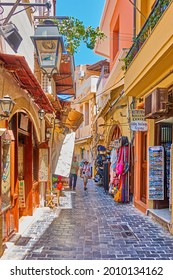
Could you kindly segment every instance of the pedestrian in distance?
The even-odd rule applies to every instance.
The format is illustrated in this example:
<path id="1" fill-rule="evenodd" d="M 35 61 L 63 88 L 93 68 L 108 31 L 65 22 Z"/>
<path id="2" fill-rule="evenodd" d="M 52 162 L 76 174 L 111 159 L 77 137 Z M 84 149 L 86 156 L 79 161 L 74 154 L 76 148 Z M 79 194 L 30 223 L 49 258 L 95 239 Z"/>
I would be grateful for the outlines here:
<path id="1" fill-rule="evenodd" d="M 77 157 L 75 156 L 73 156 L 73 160 L 72 161 L 70 173 L 69 180 L 69 186 L 71 190 L 73 186 L 73 190 L 75 190 L 77 181 L 77 176 L 79 168 L 79 162 L 77 161 Z"/>
<path id="2" fill-rule="evenodd" d="M 87 187 L 88 179 L 92 178 L 91 177 L 91 166 L 89 162 L 87 161 L 89 160 L 85 160 L 83 165 L 81 169 L 80 175 L 83 179 L 84 188 L 85 192 L 87 189 Z"/>

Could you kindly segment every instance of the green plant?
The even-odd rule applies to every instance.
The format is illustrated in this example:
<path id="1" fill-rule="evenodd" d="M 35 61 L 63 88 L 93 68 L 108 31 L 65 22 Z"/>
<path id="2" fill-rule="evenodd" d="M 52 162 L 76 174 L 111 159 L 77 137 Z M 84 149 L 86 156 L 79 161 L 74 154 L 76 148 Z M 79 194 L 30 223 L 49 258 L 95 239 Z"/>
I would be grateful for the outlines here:
<path id="1" fill-rule="evenodd" d="M 58 25 L 59 30 L 60 34 L 64 35 L 65 45 L 68 52 L 72 54 L 72 55 L 77 52 L 79 47 L 82 42 L 90 49 L 94 49 L 95 44 L 98 39 L 101 40 L 105 38 L 105 34 L 97 27 L 97 28 L 90 27 L 92 26 L 85 27 L 82 21 L 79 20 L 74 18 L 75 17 L 70 17 L 70 18 L 62 20 L 63 21 L 54 20 L 54 23 Z"/>

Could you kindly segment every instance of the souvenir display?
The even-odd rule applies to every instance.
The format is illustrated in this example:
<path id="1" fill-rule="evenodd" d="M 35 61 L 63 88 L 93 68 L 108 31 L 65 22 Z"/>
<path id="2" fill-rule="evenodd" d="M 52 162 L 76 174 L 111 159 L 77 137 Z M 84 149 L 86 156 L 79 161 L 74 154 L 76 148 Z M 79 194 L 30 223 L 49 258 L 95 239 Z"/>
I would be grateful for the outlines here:
<path id="1" fill-rule="evenodd" d="M 166 190 L 166 194 L 169 199 L 170 195 L 170 155 L 171 143 L 167 143 L 164 145 L 165 153 L 165 176 Z"/>
<path id="2" fill-rule="evenodd" d="M 149 147 L 149 200 L 164 200 L 164 148 L 161 146 L 151 146 L 153 147 Z"/>
<path id="3" fill-rule="evenodd" d="M 128 179 L 129 163 L 129 144 L 128 139 L 126 136 L 122 136 L 118 141 L 117 139 L 114 146 L 112 142 L 111 145 L 112 149 L 111 153 L 110 162 L 111 162 L 110 167 L 110 174 L 109 193 L 110 193 L 114 196 L 114 200 L 117 202 L 125 203 L 129 202 L 129 183 Z"/>

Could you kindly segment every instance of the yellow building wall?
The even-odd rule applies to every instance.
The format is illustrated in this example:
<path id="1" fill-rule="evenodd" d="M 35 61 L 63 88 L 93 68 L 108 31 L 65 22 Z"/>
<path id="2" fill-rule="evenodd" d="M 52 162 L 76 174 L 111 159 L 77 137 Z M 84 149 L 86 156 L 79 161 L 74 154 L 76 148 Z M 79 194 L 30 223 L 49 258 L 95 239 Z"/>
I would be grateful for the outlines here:
<path id="1" fill-rule="evenodd" d="M 15 105 L 11 114 L 9 118 L 9 121 L 16 112 L 21 112 L 22 110 L 28 113 L 29 116 L 34 125 L 38 141 L 40 141 L 40 121 L 38 115 L 37 109 L 36 108 L 33 104 L 25 91 L 18 86 L 16 82 L 12 79 L 11 75 L 1 68 L 0 73 L 0 86 L 1 98 L 6 95 L 9 95 L 16 104 Z M 0 126 L 4 128 L 4 121 L 0 121 Z"/>
<path id="2" fill-rule="evenodd" d="M 137 98 L 143 98 L 147 95 L 157 87 L 164 87 L 169 88 L 173 83 L 173 65 L 172 61 L 173 55 L 173 40 L 172 31 L 169 26 L 173 26 L 173 2 L 171 2 L 169 6 L 166 10 L 164 14 L 157 23 L 153 29 L 151 33 L 135 57 L 125 74 L 125 91 L 128 96 L 133 96 Z M 141 11 L 143 15 L 148 16 L 155 1 L 145 0 L 137 1 L 137 6 Z M 147 147 L 152 146 L 156 143 L 154 142 L 155 132 L 155 120 L 147 120 L 148 124 L 148 129 L 147 140 L 148 138 Z M 140 13 L 136 11 L 136 28 L 137 34 L 139 33 L 141 28 L 145 21 L 143 17 Z M 136 188 L 139 181 L 136 180 L 140 177 L 140 167 L 139 165 L 135 172 L 135 180 Z M 154 204 L 152 200 L 147 200 L 147 208 L 152 209 Z M 171 219 L 173 224 L 173 210 L 172 208 Z M 173 227 L 169 229 L 173 234 Z M 172 195 L 172 204 L 173 202 L 173 193 Z M 148 184 L 147 186 L 147 193 L 148 191 Z M 135 148 L 138 150 L 138 147 Z"/>

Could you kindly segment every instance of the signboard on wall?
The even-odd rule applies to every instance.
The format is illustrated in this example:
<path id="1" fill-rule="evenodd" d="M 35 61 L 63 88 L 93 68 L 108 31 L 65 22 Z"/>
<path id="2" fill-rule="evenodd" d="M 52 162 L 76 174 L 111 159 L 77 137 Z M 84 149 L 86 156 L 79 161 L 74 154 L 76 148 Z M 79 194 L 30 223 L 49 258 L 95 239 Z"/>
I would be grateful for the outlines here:
<path id="1" fill-rule="evenodd" d="M 10 145 L 7 141 L 7 143 L 4 141 L 1 147 L 1 170 L 2 174 L 1 183 L 1 194 L 2 206 L 2 210 L 5 210 L 6 208 L 10 207 L 11 203 L 10 188 Z"/>
<path id="2" fill-rule="evenodd" d="M 25 184 L 24 180 L 20 180 L 22 181 L 19 181 L 19 208 L 23 208 L 26 207 L 25 194 Z"/>
<path id="3" fill-rule="evenodd" d="M 152 146 L 150 147 L 149 148 L 148 159 L 149 169 L 148 184 L 149 188 L 148 197 L 149 200 L 164 200 L 164 148 L 161 146 Z"/>
<path id="4" fill-rule="evenodd" d="M 131 112 L 131 121 L 145 121 L 145 110 L 143 109 L 132 109 Z"/>
<path id="5" fill-rule="evenodd" d="M 130 124 L 130 129 L 133 131 L 147 131 L 148 129 L 148 123 L 145 121 L 132 121 Z"/>
<path id="6" fill-rule="evenodd" d="M 41 182 L 48 181 L 48 168 L 49 164 L 48 157 L 48 149 L 44 148 L 40 148 L 39 151 L 39 181 Z"/>
<path id="7" fill-rule="evenodd" d="M 20 126 L 19 124 L 20 129 L 22 129 L 26 131 L 28 131 L 28 128 L 29 120 L 27 116 L 23 114 L 21 114 L 20 119 Z"/>

